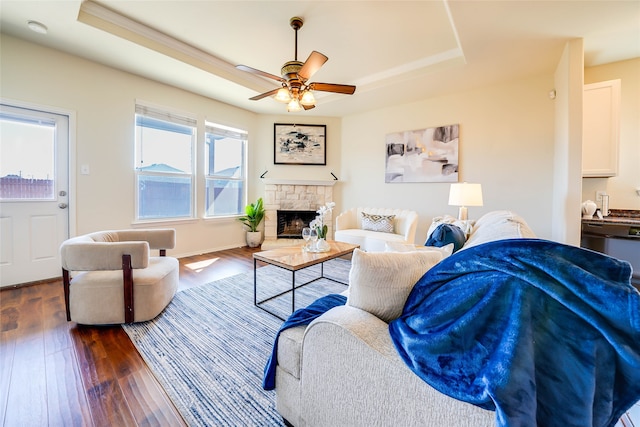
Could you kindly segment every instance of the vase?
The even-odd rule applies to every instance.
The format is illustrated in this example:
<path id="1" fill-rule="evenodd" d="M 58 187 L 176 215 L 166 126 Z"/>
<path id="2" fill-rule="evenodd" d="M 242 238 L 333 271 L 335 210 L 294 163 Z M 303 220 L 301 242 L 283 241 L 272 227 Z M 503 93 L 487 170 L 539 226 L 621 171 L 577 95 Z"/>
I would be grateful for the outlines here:
<path id="1" fill-rule="evenodd" d="M 597 206 L 593 201 L 589 200 L 588 200 L 583 203 L 582 204 L 582 212 L 583 216 L 582 217 L 586 219 L 592 219 L 595 212 L 597 208 Z M 604 211 L 603 214 L 604 216 Z"/>
<path id="2" fill-rule="evenodd" d="M 319 238 L 316 243 L 315 247 L 315 251 L 318 252 L 326 252 L 330 250 L 331 249 L 330 244 L 324 239 L 326 238 Z"/>
<path id="3" fill-rule="evenodd" d="M 262 238 L 262 232 L 260 231 L 250 232 L 252 231 L 247 231 L 246 234 L 246 241 L 248 246 L 252 248 L 254 248 L 260 246 Z"/>

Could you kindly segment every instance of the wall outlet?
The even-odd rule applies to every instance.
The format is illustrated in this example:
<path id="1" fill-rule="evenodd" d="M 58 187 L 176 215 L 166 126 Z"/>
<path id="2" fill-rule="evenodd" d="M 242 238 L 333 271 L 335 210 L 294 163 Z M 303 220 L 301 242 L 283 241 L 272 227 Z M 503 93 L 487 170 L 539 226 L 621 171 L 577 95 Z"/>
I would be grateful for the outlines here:
<path id="1" fill-rule="evenodd" d="M 598 191 L 596 191 L 596 202 L 602 202 L 602 197 L 603 195 L 607 195 L 606 191 L 600 190 Z"/>

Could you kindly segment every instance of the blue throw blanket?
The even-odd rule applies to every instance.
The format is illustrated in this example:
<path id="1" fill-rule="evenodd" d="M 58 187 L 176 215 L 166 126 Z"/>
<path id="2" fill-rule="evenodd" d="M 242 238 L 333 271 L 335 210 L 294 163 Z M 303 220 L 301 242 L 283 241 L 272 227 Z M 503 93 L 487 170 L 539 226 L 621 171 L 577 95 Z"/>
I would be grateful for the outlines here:
<path id="1" fill-rule="evenodd" d="M 277 333 L 273 347 L 272 353 L 266 364 L 264 372 L 263 387 L 266 390 L 273 390 L 275 387 L 275 377 L 277 362 L 277 348 L 279 337 L 281 332 L 289 328 L 309 324 L 315 319 L 333 307 L 346 304 L 346 296 L 335 294 L 331 294 L 320 298 L 315 301 L 307 307 L 297 310 L 284 322 Z"/>
<path id="2" fill-rule="evenodd" d="M 391 337 L 401 357 L 416 374 L 440 392 L 496 412 L 497 426 L 614 426 L 618 418 L 640 398 L 640 294 L 630 284 L 631 269 L 628 263 L 587 250 L 538 239 L 516 239 L 492 242 L 460 251 L 439 263 L 420 279 L 408 298 L 402 316 L 389 325 Z"/>

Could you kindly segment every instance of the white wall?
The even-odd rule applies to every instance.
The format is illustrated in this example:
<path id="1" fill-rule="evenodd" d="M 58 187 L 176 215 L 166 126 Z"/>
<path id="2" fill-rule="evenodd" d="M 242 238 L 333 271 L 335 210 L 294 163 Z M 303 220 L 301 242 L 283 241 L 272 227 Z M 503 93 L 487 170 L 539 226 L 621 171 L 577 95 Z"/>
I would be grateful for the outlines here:
<path id="1" fill-rule="evenodd" d="M 139 99 L 196 114 L 199 120 L 206 119 L 249 131 L 249 199 L 253 201 L 264 194 L 264 186 L 259 177 L 266 169 L 268 178 L 286 178 L 331 180 L 331 171 L 341 180 L 333 188 L 337 212 L 356 206 L 402 207 L 419 211 L 420 219 L 416 242 L 422 244 L 432 217 L 446 213 L 456 215 L 458 208 L 447 205 L 449 185 L 440 183 L 384 184 L 385 137 L 387 133 L 456 123 L 460 124 L 460 180 L 483 183 L 484 207 L 469 207 L 472 219 L 494 209 L 509 209 L 523 215 L 540 237 L 550 238 L 552 234 L 552 200 L 554 169 L 554 113 L 556 102 L 547 97 L 554 84 L 554 74 L 534 76 L 521 80 L 340 118 L 311 116 L 305 114 L 259 115 L 200 96 L 7 36 L 0 37 L 1 97 L 76 111 L 77 118 L 76 137 L 77 144 L 73 168 L 76 175 L 76 235 L 102 229 L 131 227 L 134 216 L 133 128 L 135 100 Z M 327 166 L 273 165 L 273 124 L 277 123 L 327 124 Z M 179 256 L 244 245 L 244 232 L 237 221 L 196 220 L 186 223 L 171 223 L 178 231 L 178 246 L 171 254 Z M 91 175 L 79 175 L 79 166 L 90 165 Z M 202 144 L 199 144 L 198 161 L 203 162 Z M 198 205 L 201 212 L 203 204 L 199 195 Z"/>
<path id="2" fill-rule="evenodd" d="M 357 206 L 402 208 L 416 210 L 420 218 L 416 239 L 416 243 L 423 243 L 433 216 L 445 214 L 457 215 L 457 207 L 447 205 L 449 188 L 449 183 L 385 183 L 385 135 L 389 133 L 459 123 L 460 127 L 459 161 L 461 181 L 482 183 L 484 207 L 469 207 L 469 217 L 478 219 L 484 213 L 498 209 L 510 209 L 522 215 L 540 237 L 550 238 L 551 232 L 551 213 L 554 141 L 554 101 L 548 98 L 548 93 L 553 87 L 553 76 L 549 74 L 470 91 L 345 117 L 343 121 L 342 167 L 340 177 L 343 182 L 339 210 Z"/>
<path id="3" fill-rule="evenodd" d="M 640 210 L 640 197 L 636 194 L 635 189 L 640 187 L 640 58 L 618 62 L 585 69 L 584 79 L 586 84 L 609 80 L 621 79 L 620 130 L 619 161 L 619 171 L 618 176 L 609 178 L 583 178 L 582 183 L 582 200 L 595 200 L 597 190 L 605 190 L 610 196 L 610 208 L 617 209 L 629 209 Z"/>
<path id="4" fill-rule="evenodd" d="M 332 180 L 331 171 L 340 178 L 339 174 L 341 162 L 341 119 L 334 117 L 325 117 L 311 116 L 300 113 L 290 114 L 286 113 L 286 106 L 282 104 L 283 114 L 278 116 L 262 115 L 257 116 L 255 128 L 255 138 L 251 145 L 251 164 L 254 171 L 259 173 L 253 175 L 259 176 L 267 169 L 268 171 L 264 178 L 298 179 L 303 180 Z M 326 165 L 274 165 L 274 123 L 301 124 L 326 124 Z M 251 183 L 258 198 L 264 193 L 264 183 L 260 180 L 255 180 Z"/>
<path id="5" fill-rule="evenodd" d="M 76 112 L 77 125 L 75 129 L 76 152 L 72 154 L 72 173 L 75 177 L 75 206 L 70 206 L 75 212 L 76 223 L 71 226 L 77 235 L 97 230 L 130 228 L 135 217 L 134 204 L 134 111 L 136 99 L 194 114 L 202 124 L 205 118 L 214 122 L 247 130 L 254 135 L 257 115 L 213 100 L 40 46 L 2 35 L 0 40 L 1 46 L 0 71 L 2 76 L 1 97 L 44 106 L 52 106 Z M 177 246 L 170 254 L 178 255 L 202 253 L 212 250 L 245 245 L 244 232 L 240 223 L 233 220 L 208 220 L 197 219 L 186 223 L 178 222 L 161 224 L 177 228 L 178 233 Z M 199 164 L 203 164 L 203 141 L 198 146 L 197 157 Z M 90 165 L 90 175 L 79 175 L 80 165 Z M 203 211 L 203 195 L 198 196 L 198 211 Z M 202 128 L 197 131 L 202 140 L 204 133 Z"/>
<path id="6" fill-rule="evenodd" d="M 583 66 L 583 39 L 576 39 L 567 43 L 557 67 L 554 77 L 556 93 L 555 126 L 555 144 L 553 152 L 554 166 L 553 181 L 552 214 L 554 219 L 551 223 L 552 229 L 551 239 L 561 242 L 579 246 L 580 242 L 581 222 L 581 206 L 580 202 L 581 188 L 582 128 Z"/>

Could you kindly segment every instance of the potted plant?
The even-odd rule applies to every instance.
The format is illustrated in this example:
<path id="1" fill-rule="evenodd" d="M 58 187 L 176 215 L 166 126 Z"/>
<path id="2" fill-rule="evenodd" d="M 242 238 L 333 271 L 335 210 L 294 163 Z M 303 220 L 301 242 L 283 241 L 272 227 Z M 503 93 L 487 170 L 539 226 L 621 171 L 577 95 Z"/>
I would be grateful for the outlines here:
<path id="1" fill-rule="evenodd" d="M 259 224 L 262 222 L 265 213 L 262 198 L 259 198 L 256 202 L 250 204 L 245 207 L 245 215 L 237 219 L 240 221 L 247 227 L 246 241 L 248 246 L 253 248 L 260 245 L 262 237 L 262 233 L 258 229 Z"/>

